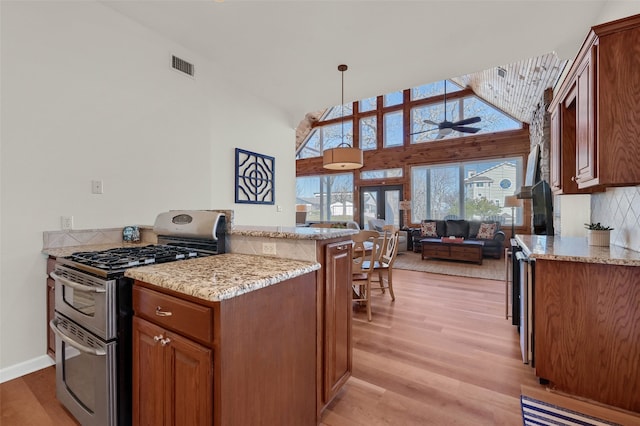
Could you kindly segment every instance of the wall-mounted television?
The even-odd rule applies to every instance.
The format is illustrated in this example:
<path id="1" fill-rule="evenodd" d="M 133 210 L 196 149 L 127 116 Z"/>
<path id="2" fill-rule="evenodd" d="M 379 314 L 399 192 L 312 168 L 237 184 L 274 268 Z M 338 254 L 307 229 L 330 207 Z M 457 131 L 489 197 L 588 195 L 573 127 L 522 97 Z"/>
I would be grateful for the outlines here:
<path id="1" fill-rule="evenodd" d="M 533 219 L 532 223 L 533 227 L 533 233 L 539 235 L 554 235 L 553 216 L 552 194 L 550 187 L 547 182 L 543 180 L 537 183 L 531 188 L 532 200 L 532 207 Z"/>

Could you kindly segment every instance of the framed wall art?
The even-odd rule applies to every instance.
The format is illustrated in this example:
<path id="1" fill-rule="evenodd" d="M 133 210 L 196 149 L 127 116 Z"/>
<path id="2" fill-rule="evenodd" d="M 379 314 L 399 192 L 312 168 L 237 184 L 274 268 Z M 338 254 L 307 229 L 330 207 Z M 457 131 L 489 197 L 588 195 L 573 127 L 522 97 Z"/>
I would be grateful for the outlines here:
<path id="1" fill-rule="evenodd" d="M 235 150 L 235 202 L 249 204 L 268 204 L 273 205 L 275 202 L 275 158 L 245 150 L 237 148 Z"/>

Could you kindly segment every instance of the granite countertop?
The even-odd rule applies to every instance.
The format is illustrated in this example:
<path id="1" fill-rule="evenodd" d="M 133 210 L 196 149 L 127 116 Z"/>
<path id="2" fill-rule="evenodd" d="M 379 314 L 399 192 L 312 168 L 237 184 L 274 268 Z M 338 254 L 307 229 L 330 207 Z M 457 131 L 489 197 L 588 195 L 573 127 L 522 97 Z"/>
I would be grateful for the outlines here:
<path id="1" fill-rule="evenodd" d="M 92 244 L 60 247 L 43 248 L 41 253 L 55 257 L 65 257 L 77 252 L 103 251 L 115 248 L 132 247 L 141 247 L 149 245 L 155 245 L 155 243 L 149 242 L 128 243 L 122 242 L 117 243 Z"/>
<path id="2" fill-rule="evenodd" d="M 228 299 L 302 275 L 320 269 L 320 264 L 318 263 L 271 257 L 239 254 L 224 254 L 220 255 L 127 269 L 124 276 L 209 301 L 219 301 Z"/>
<path id="3" fill-rule="evenodd" d="M 586 237 L 568 237 L 533 235 L 516 235 L 515 238 L 528 256 L 538 259 L 566 261 L 607 264 L 629 266 L 640 266 L 640 252 L 633 251 L 619 246 L 612 245 L 608 247 L 588 246 Z"/>
<path id="4" fill-rule="evenodd" d="M 349 236 L 358 233 L 356 229 L 342 228 L 324 228 L 302 227 L 261 226 L 234 226 L 229 233 L 231 236 L 235 235 L 256 237 L 277 238 L 312 240 L 321 240 Z"/>

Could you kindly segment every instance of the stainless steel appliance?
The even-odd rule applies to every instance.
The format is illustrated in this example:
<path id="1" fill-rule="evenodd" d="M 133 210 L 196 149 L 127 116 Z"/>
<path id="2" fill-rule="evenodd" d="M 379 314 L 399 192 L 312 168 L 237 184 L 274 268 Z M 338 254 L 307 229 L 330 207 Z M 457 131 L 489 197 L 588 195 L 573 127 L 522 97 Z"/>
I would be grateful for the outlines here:
<path id="1" fill-rule="evenodd" d="M 518 323 L 520 336 L 520 343 L 522 358 L 524 363 L 534 366 L 535 356 L 534 334 L 533 330 L 534 324 L 534 307 L 535 275 L 535 259 L 528 258 L 523 251 L 516 251 L 515 256 L 516 262 L 518 263 L 517 276 L 514 276 L 514 288 L 518 286 L 519 301 L 518 306 L 519 319 Z"/>
<path id="2" fill-rule="evenodd" d="M 211 211 L 171 211 L 159 215 L 154 225 L 159 244 L 143 246 L 132 246 L 100 251 L 74 253 L 67 257 L 58 258 L 55 269 L 50 275 L 55 281 L 55 318 L 49 323 L 56 336 L 56 394 L 59 401 L 84 425 L 100 426 L 131 425 L 131 389 L 132 325 L 132 280 L 123 276 L 127 268 L 225 253 L 226 222 L 224 214 Z"/>

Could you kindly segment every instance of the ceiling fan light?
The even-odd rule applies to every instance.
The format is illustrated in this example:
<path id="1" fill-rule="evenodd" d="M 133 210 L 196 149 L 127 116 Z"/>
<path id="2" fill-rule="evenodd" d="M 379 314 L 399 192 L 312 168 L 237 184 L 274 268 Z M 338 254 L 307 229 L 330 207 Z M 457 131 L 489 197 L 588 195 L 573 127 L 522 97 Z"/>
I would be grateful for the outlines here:
<path id="1" fill-rule="evenodd" d="M 349 170 L 358 169 L 363 166 L 363 151 L 357 148 L 349 147 L 337 147 L 335 148 L 328 149 L 323 152 L 323 168 L 333 170 Z"/>
<path id="2" fill-rule="evenodd" d="M 448 128 L 443 128 L 439 130 L 440 135 L 446 136 L 447 135 L 451 134 L 453 132 L 452 128 L 446 127 Z"/>

